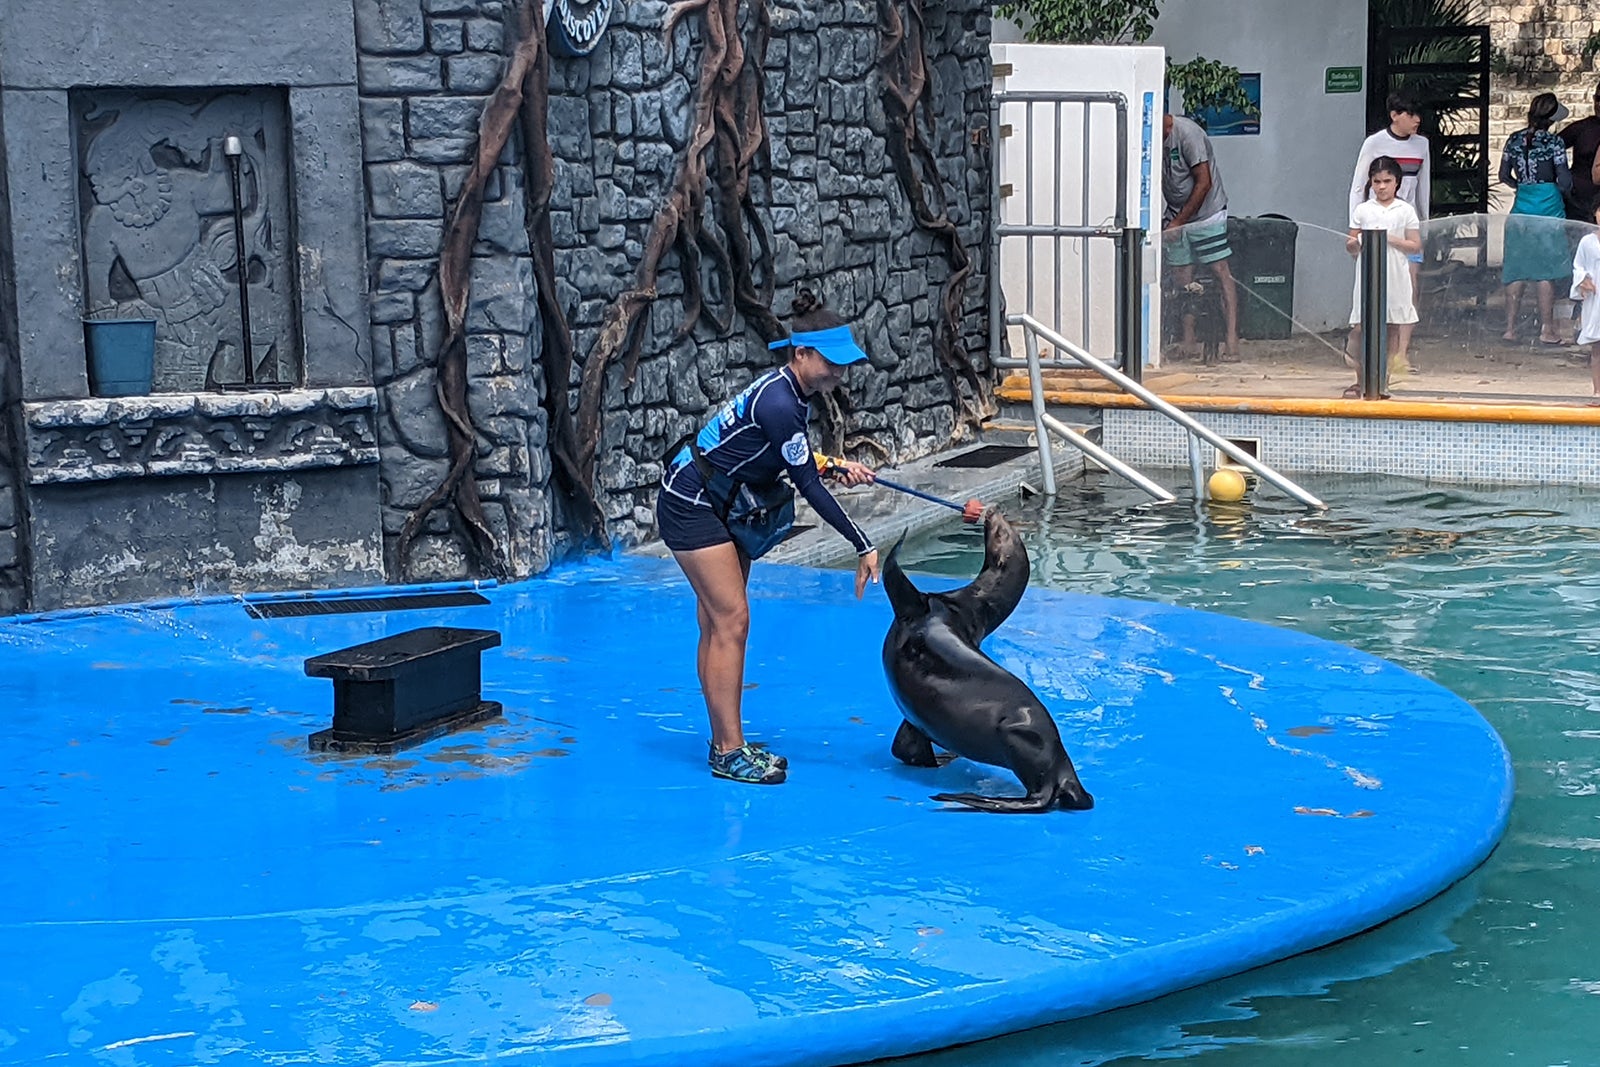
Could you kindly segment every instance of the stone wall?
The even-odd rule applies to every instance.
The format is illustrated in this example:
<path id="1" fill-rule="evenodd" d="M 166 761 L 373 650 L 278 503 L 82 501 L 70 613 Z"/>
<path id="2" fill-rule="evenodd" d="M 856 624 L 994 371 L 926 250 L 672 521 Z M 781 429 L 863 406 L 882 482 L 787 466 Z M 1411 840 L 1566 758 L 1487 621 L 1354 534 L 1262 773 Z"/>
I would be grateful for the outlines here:
<path id="1" fill-rule="evenodd" d="M 244 7 L 215 0 L 5 0 L 0 26 L 0 114 L 6 194 L 0 200 L 12 261 L 0 289 L 6 434 L 0 458 L 0 552 L 26 566 L 24 610 L 208 592 L 368 585 L 383 582 L 375 417 L 366 317 L 367 291 L 353 0 L 284 0 Z M 102 278 L 118 303 L 148 304 L 176 330 L 166 336 L 204 367 L 243 335 L 233 309 L 234 227 L 215 225 L 232 207 L 226 136 L 241 134 L 241 209 L 248 216 L 267 203 L 265 153 L 286 180 L 269 227 L 245 226 L 244 253 L 253 269 L 269 250 L 294 264 L 264 278 L 246 269 L 249 289 L 271 276 L 293 287 L 279 340 L 305 358 L 277 364 L 295 380 L 224 391 L 196 378 L 156 383 L 151 395 L 96 396 L 81 317 L 100 305 L 94 294 Z M 192 109 L 231 88 L 271 100 L 279 118 L 271 125 L 201 124 Z M 116 255 L 96 259 L 96 221 L 108 214 L 117 226 Z M 18 608 L 11 570 L 0 562 L 1 606 Z M 90 116 L 88 101 L 115 100 L 128 114 Z M 95 182 L 101 164 L 121 167 L 122 185 Z M 76 151 L 91 132 L 95 152 Z"/>
<path id="2" fill-rule="evenodd" d="M 15 446 L 19 413 L 17 372 L 12 248 L 7 213 L 0 211 L 0 615 L 22 611 L 26 604 L 26 568 L 22 555 L 25 549 L 20 495 L 18 454 Z M 5 169 L 0 165 L 0 206 L 9 202 Z M 5 159 L 4 125 L 0 121 L 0 162 Z"/>
<path id="3" fill-rule="evenodd" d="M 1510 135 L 1526 125 L 1528 105 L 1540 92 L 1555 92 L 1576 119 L 1592 114 L 1592 99 L 1600 80 L 1600 63 L 1581 54 L 1585 42 L 1600 31 L 1600 5 L 1572 0 L 1488 0 L 1483 5 L 1483 17 L 1491 29 L 1491 46 L 1496 52 L 1496 66 L 1491 78 L 1490 133 L 1490 179 L 1498 210 L 1509 210 L 1512 192 L 1496 183 L 1502 148 Z"/>
<path id="4" fill-rule="evenodd" d="M 845 382 L 848 437 L 867 434 L 896 460 L 927 454 L 947 444 L 955 427 L 949 392 L 933 352 L 933 333 L 939 289 L 951 271 L 941 244 L 915 227 L 886 150 L 876 6 L 868 0 L 780 2 L 771 4 L 773 36 L 768 52 L 766 104 L 773 163 L 772 182 L 754 196 L 773 230 L 777 310 L 782 317 L 799 287 L 811 287 L 853 322 L 871 358 L 871 369 L 853 370 Z M 558 271 L 574 288 L 564 296 L 577 300 L 579 352 L 587 351 L 606 301 L 628 276 L 649 226 L 657 191 L 669 184 L 687 124 L 693 55 L 680 29 L 669 69 L 659 35 L 664 3 L 629 4 L 611 30 L 608 53 L 584 69 L 567 66 L 563 105 L 552 100 L 552 131 L 563 131 L 556 147 L 564 160 L 577 164 L 592 143 L 594 197 L 575 189 L 573 225 L 558 232 Z M 613 537 L 627 544 L 653 535 L 652 505 L 663 451 L 775 360 L 752 332 L 717 338 L 699 330 L 689 342 L 667 346 L 680 314 L 675 287 L 664 287 L 634 384 L 610 394 L 602 441 L 603 503 Z M 962 346 L 982 360 L 987 344 L 985 249 L 990 187 L 987 156 L 972 148 L 971 131 L 987 129 L 990 86 L 988 4 L 974 0 L 927 6 L 937 129 L 933 142 L 956 222 L 977 267 L 967 281 Z"/>
<path id="5" fill-rule="evenodd" d="M 432 514 L 402 576 L 391 554 L 405 519 L 447 475 L 447 436 L 434 374 L 444 329 L 437 275 L 440 242 L 477 138 L 477 120 L 504 66 L 506 0 L 289 0 L 209 18 L 221 0 L 8 0 L 0 32 L 0 183 L 0 288 L 0 612 L 209 591 L 458 578 L 478 574 L 449 506 Z M 300 378 L 282 393 L 176 392 L 124 398 L 92 395 L 79 319 L 85 306 L 72 94 L 99 88 L 186 99 L 219 87 L 275 87 L 287 132 Z M 699 14 L 690 14 L 666 46 L 664 0 L 615 4 L 612 24 L 591 56 L 553 58 L 548 119 L 557 180 L 551 203 L 558 293 L 573 326 L 577 363 L 568 382 L 543 382 L 536 287 L 525 228 L 520 146 L 514 138 L 486 191 L 467 314 L 468 399 L 477 436 L 476 485 L 512 576 L 531 576 L 568 548 L 551 483 L 545 388 L 566 389 L 575 411 L 579 378 L 608 307 L 633 283 L 657 209 L 673 184 L 690 125 L 701 54 Z M 917 229 L 888 151 L 876 0 L 769 0 L 772 35 L 765 68 L 771 171 L 753 182 L 753 201 L 772 242 L 776 311 L 784 316 L 800 287 L 813 288 L 853 321 L 873 361 L 851 372 L 838 403 L 845 437 L 868 460 L 915 458 L 949 444 L 957 426 L 949 384 L 933 347 L 940 290 L 953 271 L 944 239 Z M 672 255 L 661 264 L 659 298 L 641 321 L 641 360 L 632 382 L 615 366 L 606 381 L 597 459 L 599 500 L 614 542 L 648 540 L 662 451 L 777 359 L 739 316 L 675 342 L 682 318 L 680 264 Z M 956 342 L 983 368 L 987 339 L 989 21 L 987 0 L 927 5 L 928 58 L 937 128 L 929 131 L 951 217 L 972 260 Z M 706 265 L 707 296 L 725 311 L 727 283 Z M 196 163 L 223 173 L 211 135 Z"/>
<path id="6" fill-rule="evenodd" d="M 949 442 L 955 418 L 932 345 L 938 290 L 951 271 L 942 244 L 914 227 L 887 153 L 875 3 L 773 3 L 766 100 L 773 164 L 771 184 L 756 182 L 755 201 L 773 235 L 777 310 L 783 314 L 800 286 L 811 286 L 856 323 L 874 365 L 847 380 L 849 435 L 867 434 L 896 459 L 926 454 Z M 444 431 L 433 400 L 433 371 L 440 335 L 436 268 L 441 218 L 459 188 L 480 108 L 500 69 L 502 5 L 496 0 L 359 0 L 357 22 L 368 189 L 375 369 L 383 406 L 384 532 L 391 542 L 409 510 L 444 476 Z M 646 0 L 615 7 L 611 26 L 592 56 L 552 59 L 549 129 L 557 164 L 552 219 L 559 300 L 570 318 L 580 365 L 612 300 L 632 282 L 658 205 L 671 186 L 689 126 L 700 48 L 693 22 L 678 30 L 670 57 L 661 35 L 667 4 Z M 469 322 L 473 416 L 484 435 L 476 475 L 497 534 L 517 576 L 539 571 L 561 548 L 553 522 L 534 289 L 523 224 L 520 174 L 502 165 L 491 182 L 475 259 Z M 628 384 L 615 367 L 608 379 L 598 466 L 602 505 L 613 539 L 627 545 L 653 536 L 652 506 L 663 450 L 775 359 L 739 318 L 725 336 L 699 326 L 689 340 L 671 344 L 682 314 L 677 258 L 662 265 L 660 298 L 648 312 L 638 373 Z M 988 4 L 964 0 L 928 10 L 938 130 L 934 145 L 951 199 L 950 213 L 977 265 L 967 283 L 961 344 L 981 359 L 986 347 L 987 162 L 969 136 L 988 124 Z M 415 576 L 450 577 L 469 573 L 458 540 L 441 513 L 415 551 Z M 567 387 L 576 407 L 579 365 Z"/>
<path id="7" fill-rule="evenodd" d="M 374 380 L 379 389 L 383 534 L 391 547 L 411 511 L 444 479 L 448 467 L 446 426 L 436 400 L 434 364 L 445 331 L 436 270 L 445 217 L 469 169 L 480 109 L 501 76 L 504 5 L 496 0 L 356 0 L 356 30 L 366 182 Z M 518 166 L 503 164 L 489 180 L 471 274 L 472 296 L 467 315 L 470 405 L 481 438 L 475 473 L 488 520 L 515 576 L 524 576 L 544 570 L 551 556 L 548 458 L 534 280 L 524 223 L 522 178 Z M 410 577 L 420 580 L 466 576 L 473 572 L 446 508 L 434 511 L 412 549 Z"/>

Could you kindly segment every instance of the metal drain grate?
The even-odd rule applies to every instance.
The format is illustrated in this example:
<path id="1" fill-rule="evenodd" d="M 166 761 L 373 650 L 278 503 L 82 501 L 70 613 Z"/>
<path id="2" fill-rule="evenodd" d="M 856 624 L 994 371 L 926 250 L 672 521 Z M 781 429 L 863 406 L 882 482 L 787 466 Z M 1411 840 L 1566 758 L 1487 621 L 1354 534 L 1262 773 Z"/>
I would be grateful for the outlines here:
<path id="1" fill-rule="evenodd" d="M 277 600 L 245 603 L 245 608 L 250 617 L 260 619 L 396 611 L 417 609 L 455 607 L 488 604 L 489 600 L 477 592 L 460 591 L 373 597 L 346 597 L 298 600 Z"/>
<path id="2" fill-rule="evenodd" d="M 1033 446 L 1023 445 L 984 445 L 935 463 L 935 467 L 954 468 L 990 468 L 1037 451 Z"/>

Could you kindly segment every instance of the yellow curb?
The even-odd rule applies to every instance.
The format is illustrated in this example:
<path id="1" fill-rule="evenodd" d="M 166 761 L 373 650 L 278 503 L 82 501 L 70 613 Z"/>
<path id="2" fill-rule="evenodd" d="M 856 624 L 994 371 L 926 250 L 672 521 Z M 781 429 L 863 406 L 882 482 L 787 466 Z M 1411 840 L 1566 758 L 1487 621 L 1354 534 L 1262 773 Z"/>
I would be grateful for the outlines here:
<path id="1" fill-rule="evenodd" d="M 1561 404 L 1385 400 L 1372 401 L 1336 398 L 1271 398 L 1203 395 L 1159 394 L 1163 400 L 1186 412 L 1228 412 L 1287 416 L 1502 423 L 1544 425 L 1600 426 L 1600 406 Z M 1098 391 L 1045 389 L 1045 402 L 1055 405 L 1127 409 L 1147 408 L 1144 401 L 1125 393 L 1110 394 Z M 1002 400 L 1015 403 L 1031 403 L 1031 394 L 1025 383 L 1015 384 L 1009 378 L 996 392 Z"/>

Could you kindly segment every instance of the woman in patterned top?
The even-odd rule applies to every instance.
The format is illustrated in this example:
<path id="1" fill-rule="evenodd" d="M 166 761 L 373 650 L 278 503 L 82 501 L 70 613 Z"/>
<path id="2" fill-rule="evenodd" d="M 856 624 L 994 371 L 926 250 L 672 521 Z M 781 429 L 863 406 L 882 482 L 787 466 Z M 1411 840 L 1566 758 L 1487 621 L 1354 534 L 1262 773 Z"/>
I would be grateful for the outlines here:
<path id="1" fill-rule="evenodd" d="M 785 476 L 821 517 L 852 543 L 858 555 L 854 592 L 859 600 L 868 581 L 879 581 L 878 553 L 867 535 L 848 517 L 821 480 L 806 430 L 810 397 L 838 387 L 847 366 L 866 359 L 844 319 L 822 305 L 813 292 L 802 289 L 793 303 L 792 336 L 768 346 L 788 353 L 786 364 L 761 376 L 723 406 L 693 439 L 669 456 L 657 502 L 658 530 L 696 593 L 699 630 L 697 667 L 712 732 L 708 761 L 714 776 L 750 783 L 778 784 L 786 780 L 787 759 L 745 742 L 741 708 L 749 612 L 746 590 L 751 561 L 729 532 L 726 506 L 720 512 L 706 481 L 723 475 L 754 485 L 767 485 Z M 846 487 L 874 481 L 874 471 L 861 464 L 847 460 L 829 470 Z"/>
<path id="2" fill-rule="evenodd" d="M 1506 287 L 1504 341 L 1516 342 L 1515 321 L 1526 282 L 1536 282 L 1542 343 L 1549 345 L 1563 344 L 1553 321 L 1553 279 L 1568 277 L 1571 269 L 1571 252 L 1564 227 L 1565 207 L 1562 194 L 1572 187 L 1564 143 L 1550 131 L 1551 125 L 1569 114 L 1552 92 L 1538 94 L 1530 104 L 1527 127 L 1511 136 L 1504 149 L 1499 174 L 1500 181 L 1516 189 L 1515 200 L 1505 226 L 1502 279 Z"/>

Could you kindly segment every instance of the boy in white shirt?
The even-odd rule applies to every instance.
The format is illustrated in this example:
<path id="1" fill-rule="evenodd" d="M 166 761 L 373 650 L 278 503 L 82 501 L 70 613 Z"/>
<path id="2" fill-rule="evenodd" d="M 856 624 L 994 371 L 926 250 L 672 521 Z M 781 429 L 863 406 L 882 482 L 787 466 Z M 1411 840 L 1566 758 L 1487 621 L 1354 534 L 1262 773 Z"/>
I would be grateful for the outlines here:
<path id="1" fill-rule="evenodd" d="M 1389 94 L 1386 102 L 1390 117 L 1390 125 L 1366 138 L 1362 145 L 1355 165 L 1349 199 L 1349 210 L 1353 214 L 1357 206 L 1368 199 L 1368 182 L 1371 165 L 1377 158 L 1387 156 L 1399 163 L 1403 174 L 1397 197 L 1415 209 L 1420 224 L 1425 228 L 1429 218 L 1431 165 L 1428 141 L 1418 133 L 1420 126 L 1420 111 L 1414 99 L 1403 92 Z M 1412 293 L 1419 294 L 1419 278 L 1422 253 L 1409 254 Z"/>

